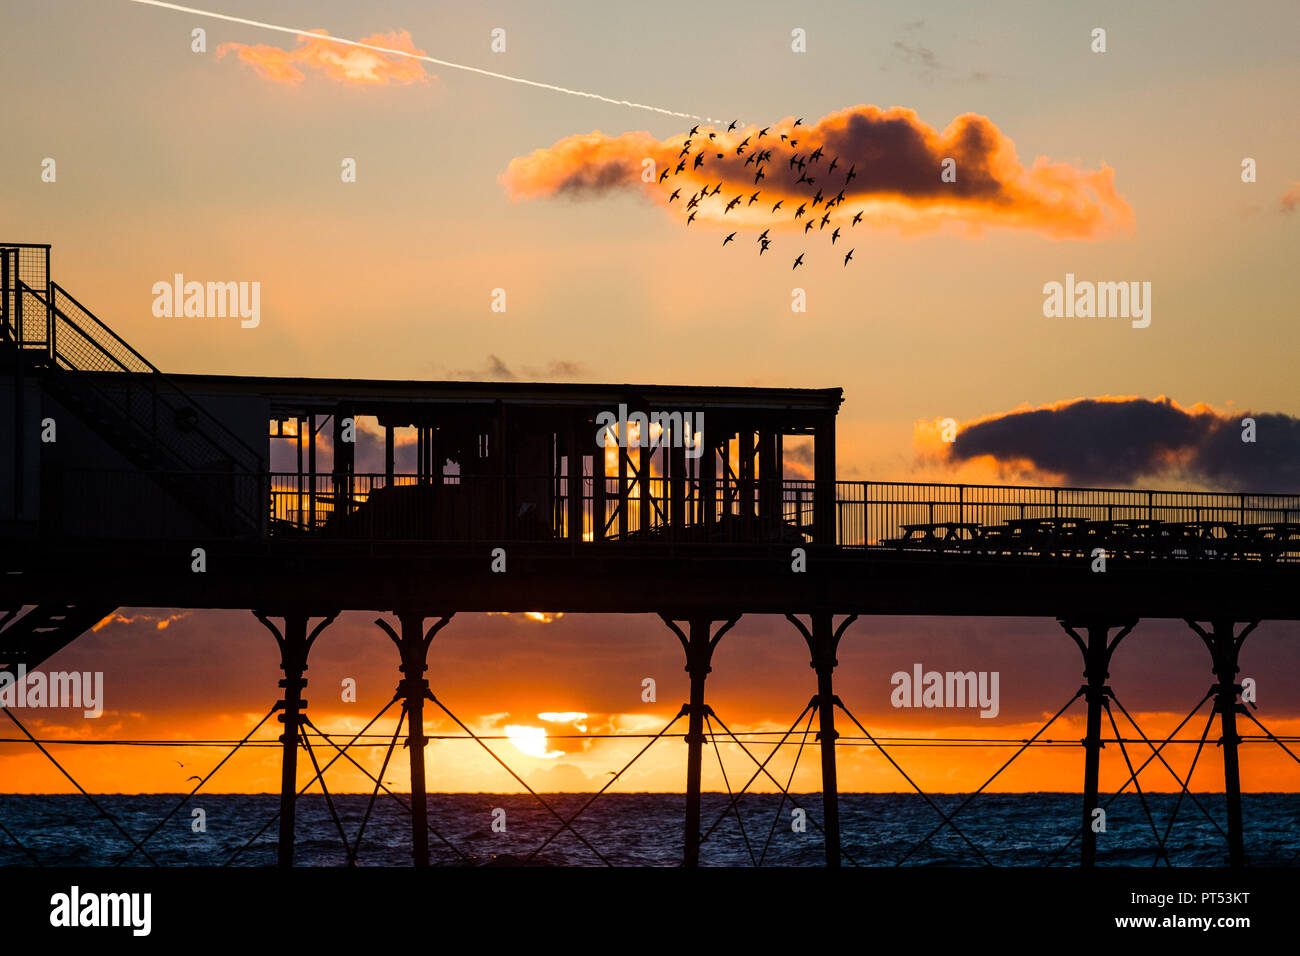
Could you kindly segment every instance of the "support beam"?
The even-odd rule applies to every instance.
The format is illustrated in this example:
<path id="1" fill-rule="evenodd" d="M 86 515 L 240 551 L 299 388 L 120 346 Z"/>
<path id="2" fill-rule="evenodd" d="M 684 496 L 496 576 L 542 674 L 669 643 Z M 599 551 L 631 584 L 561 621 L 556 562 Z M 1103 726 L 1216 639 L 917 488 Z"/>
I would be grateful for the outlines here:
<path id="1" fill-rule="evenodd" d="M 1235 622 L 1230 619 L 1217 619 L 1212 622 L 1208 631 L 1192 620 L 1185 621 L 1204 642 L 1211 655 L 1216 678 L 1214 711 L 1220 715 L 1222 748 L 1224 764 L 1224 782 L 1228 829 L 1229 865 L 1234 868 L 1244 867 L 1245 861 L 1238 745 L 1241 740 L 1237 732 L 1236 715 L 1245 712 L 1245 706 L 1240 700 L 1241 686 L 1236 680 L 1239 650 L 1244 640 L 1259 622 L 1248 623 L 1239 634 L 1235 632 Z"/>
<path id="2" fill-rule="evenodd" d="M 301 696 L 308 682 L 304 676 L 310 649 L 317 637 L 337 617 L 337 611 L 325 614 L 314 630 L 307 632 L 312 614 L 301 611 L 289 611 L 275 615 L 283 618 L 283 628 L 277 628 L 270 620 L 271 612 L 254 611 L 255 616 L 274 636 L 280 649 L 283 677 L 279 683 L 284 695 L 275 705 L 282 712 L 277 718 L 285 727 L 280 739 L 282 746 L 281 802 L 279 821 L 278 850 L 278 867 L 285 868 L 293 867 L 296 798 L 297 794 L 297 753 L 301 738 L 301 728 L 307 703 Z"/>
<path id="3" fill-rule="evenodd" d="M 444 614 L 425 632 L 423 624 L 426 615 L 417 611 L 402 611 L 398 613 L 400 634 L 381 618 L 375 622 L 393 640 L 399 652 L 402 677 L 398 685 L 398 694 L 404 699 L 408 730 L 406 745 L 409 753 L 412 821 L 412 851 L 414 867 L 429 866 L 427 791 L 424 756 L 427 739 L 423 734 L 423 704 L 429 693 L 429 684 L 426 678 L 428 649 L 434 636 L 451 621 L 452 614 Z"/>
<path id="4" fill-rule="evenodd" d="M 833 671 L 838 662 L 835 656 L 842 636 L 857 615 L 849 615 L 836 628 L 832 612 L 818 611 L 810 614 L 811 630 L 792 614 L 785 615 L 798 629 L 807 643 L 811 657 L 810 664 L 817 676 L 817 692 L 815 699 L 818 712 L 819 730 L 818 736 L 822 766 L 823 826 L 826 842 L 825 851 L 828 868 L 841 867 L 841 843 L 838 804 L 838 788 L 835 744 L 838 734 L 834 726 L 834 708 L 841 703 L 833 691 Z"/>
<path id="5" fill-rule="evenodd" d="M 711 633 L 713 620 L 707 617 L 690 619 L 688 623 L 689 638 L 671 618 L 664 614 L 660 616 L 680 640 L 686 653 L 686 670 L 690 678 L 690 702 L 683 707 L 688 716 L 688 730 L 685 740 L 688 747 L 687 763 L 684 867 L 693 868 L 698 867 L 702 831 L 700 826 L 701 806 L 702 749 L 705 740 L 704 721 L 708 709 L 704 699 L 705 680 L 711 669 L 712 653 L 723 635 L 739 620 L 738 616 L 725 621 L 716 633 Z"/>
<path id="6" fill-rule="evenodd" d="M 1137 623 L 1135 619 L 1117 624 L 1103 620 L 1090 620 L 1081 624 L 1060 620 L 1060 625 L 1075 642 L 1083 655 L 1085 684 L 1082 689 L 1087 705 L 1087 720 L 1085 740 L 1084 793 L 1082 812 L 1081 867 L 1094 868 L 1096 860 L 1096 834 L 1093 817 L 1098 804 L 1102 709 L 1112 693 L 1107 683 L 1110 660 L 1115 648 Z M 1112 641 L 1108 636 L 1113 627 L 1121 629 Z M 1086 629 L 1087 641 L 1078 634 L 1078 629 Z"/>

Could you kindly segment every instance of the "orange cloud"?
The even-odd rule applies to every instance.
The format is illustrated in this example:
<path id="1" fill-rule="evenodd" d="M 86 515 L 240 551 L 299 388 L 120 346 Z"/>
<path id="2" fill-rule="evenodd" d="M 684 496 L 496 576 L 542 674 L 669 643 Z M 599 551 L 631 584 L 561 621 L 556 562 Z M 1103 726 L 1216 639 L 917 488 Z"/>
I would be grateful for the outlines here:
<path id="1" fill-rule="evenodd" d="M 1293 212 L 1300 204 L 1300 182 L 1292 182 L 1291 187 L 1280 197 L 1280 204 L 1283 211 L 1288 212 Z"/>
<path id="2" fill-rule="evenodd" d="M 410 58 L 337 42 L 330 39 L 327 31 L 315 30 L 312 36 L 300 36 L 297 50 L 284 50 L 274 46 L 222 43 L 217 50 L 218 59 L 231 51 L 267 79 L 292 85 L 300 83 L 305 77 L 304 69 L 316 69 L 337 82 L 361 85 L 409 84 L 429 80 L 421 62 Z M 370 46 L 402 51 L 423 56 L 425 52 L 415 47 L 408 31 L 392 31 L 363 38 L 361 42 Z"/>
<path id="3" fill-rule="evenodd" d="M 921 121 L 914 110 L 861 105 L 827 115 L 813 125 L 795 126 L 793 116 L 770 126 L 764 135 L 755 125 L 730 132 L 700 126 L 695 133 L 660 141 L 646 132 L 576 135 L 512 161 L 500 178 L 511 198 L 519 200 L 551 196 L 595 196 L 615 190 L 635 190 L 686 218 L 688 205 L 700 220 L 748 228 L 805 229 L 810 216 L 833 210 L 831 222 L 847 227 L 859 212 L 863 222 L 901 227 L 907 233 L 929 231 L 946 224 L 977 232 L 987 225 L 1024 229 L 1059 238 L 1090 239 L 1135 228 L 1134 212 L 1115 188 L 1113 169 L 1083 170 L 1039 156 L 1028 168 L 1019 162 L 1014 143 L 986 117 L 968 112 L 940 132 Z M 945 160 L 952 160 L 953 182 L 943 178 Z"/>

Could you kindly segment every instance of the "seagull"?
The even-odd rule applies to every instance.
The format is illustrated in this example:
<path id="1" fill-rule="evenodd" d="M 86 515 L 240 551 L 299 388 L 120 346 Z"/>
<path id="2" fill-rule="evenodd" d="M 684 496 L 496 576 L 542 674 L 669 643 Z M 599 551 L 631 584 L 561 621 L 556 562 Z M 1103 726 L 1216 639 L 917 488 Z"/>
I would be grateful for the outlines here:
<path id="1" fill-rule="evenodd" d="M 844 258 L 844 264 L 846 267 L 848 263 L 852 258 L 854 250 L 851 248 Z"/>
<path id="2" fill-rule="evenodd" d="M 792 270 L 796 268 L 803 263 L 804 255 L 801 253 L 792 266 Z"/>
<path id="3" fill-rule="evenodd" d="M 737 232 L 733 232 L 724 239 L 723 246 L 730 242 L 734 240 L 736 233 Z"/>

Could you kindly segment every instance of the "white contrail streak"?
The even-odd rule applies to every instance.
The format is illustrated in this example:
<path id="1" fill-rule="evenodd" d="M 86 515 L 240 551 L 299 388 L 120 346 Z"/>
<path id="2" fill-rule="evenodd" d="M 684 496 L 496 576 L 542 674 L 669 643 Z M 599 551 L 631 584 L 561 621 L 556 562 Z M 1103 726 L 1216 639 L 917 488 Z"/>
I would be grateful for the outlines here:
<path id="1" fill-rule="evenodd" d="M 129 2 L 181 12 L 197 16 L 226 21 L 267 30 L 326 40 L 335 43 L 369 50 L 389 55 L 404 57 L 550 91 L 591 99 L 610 104 L 653 112 L 669 116 L 715 123 L 721 122 L 712 118 L 604 96 L 596 93 L 572 89 L 447 61 L 407 51 L 382 47 L 347 39 L 225 14 L 193 8 L 159 0 L 127 0 Z"/>

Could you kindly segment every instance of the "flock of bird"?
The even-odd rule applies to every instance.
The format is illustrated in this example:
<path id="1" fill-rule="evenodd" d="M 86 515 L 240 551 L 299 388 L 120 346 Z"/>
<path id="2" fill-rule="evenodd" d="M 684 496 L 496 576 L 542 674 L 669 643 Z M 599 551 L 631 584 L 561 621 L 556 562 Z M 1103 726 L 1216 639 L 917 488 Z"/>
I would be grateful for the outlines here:
<path id="1" fill-rule="evenodd" d="M 675 167 L 665 168 L 658 177 L 660 187 L 673 188 L 673 179 L 689 169 L 693 173 L 705 166 L 706 153 L 715 153 L 718 160 L 727 156 L 718 149 L 734 150 L 736 156 L 748 154 L 744 166 L 754 165 L 754 187 L 767 178 L 765 167 L 771 168 L 773 150 L 762 146 L 759 141 L 770 136 L 771 127 L 765 127 L 736 144 L 723 147 L 716 131 L 709 131 L 705 142 L 692 154 L 693 144 L 700 131 L 698 124 L 689 131 Z M 824 167 L 824 176 L 816 166 L 825 159 L 821 145 L 804 155 L 798 152 L 797 128 L 804 122 L 800 117 L 790 130 L 779 134 L 780 142 L 788 145 L 790 152 L 788 169 L 800 171 L 794 185 L 813 189 L 820 178 L 828 190 L 838 181 L 831 178 L 842 165 L 838 156 L 833 156 Z M 815 228 L 820 232 L 832 223 L 831 212 L 846 201 L 845 190 L 858 173 L 855 164 L 850 164 L 835 195 L 827 197 L 821 187 L 793 211 L 793 219 L 797 221 L 809 214 L 802 231 L 805 236 Z M 722 193 L 725 178 L 711 187 L 706 184 L 685 199 L 686 225 L 694 221 L 704 202 Z M 742 192 L 729 200 L 722 196 L 724 217 L 737 207 L 747 208 L 759 202 L 762 190 L 756 189 L 750 196 Z M 760 257 L 772 247 L 769 227 L 756 238 Z M 830 237 L 833 247 L 841 237 L 843 226 L 835 224 Z M 668 196 L 669 205 L 681 199 L 682 187 L 677 187 Z M 853 229 L 864 217 L 860 209 L 851 219 L 847 228 Z M 772 204 L 771 212 L 774 216 L 787 203 L 784 197 Z M 804 264 L 806 252 L 801 251 L 793 262 L 793 270 Z M 730 233 L 722 240 L 723 247 L 736 240 L 739 230 Z M 854 249 L 850 248 L 843 258 L 845 268 L 853 258 Z M 733 121 L 724 132 L 732 133 L 739 121 Z M 818 217 L 816 209 L 823 204 L 822 216 Z"/>

